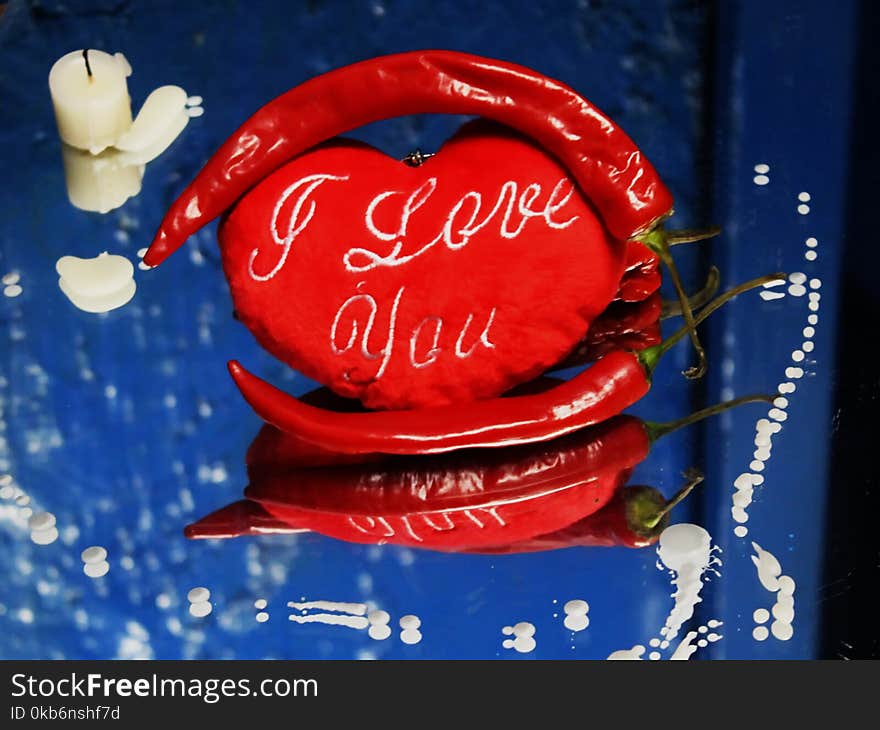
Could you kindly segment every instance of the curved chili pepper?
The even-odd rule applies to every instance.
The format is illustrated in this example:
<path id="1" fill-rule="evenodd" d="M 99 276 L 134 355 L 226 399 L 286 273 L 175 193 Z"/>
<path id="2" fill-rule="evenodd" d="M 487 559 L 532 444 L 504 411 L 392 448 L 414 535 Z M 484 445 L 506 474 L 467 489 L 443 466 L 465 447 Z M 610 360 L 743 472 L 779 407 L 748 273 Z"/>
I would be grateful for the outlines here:
<path id="1" fill-rule="evenodd" d="M 229 362 L 229 371 L 245 399 L 260 417 L 283 431 L 294 433 L 301 440 L 338 453 L 432 454 L 467 448 L 496 447 L 550 440 L 608 419 L 636 402 L 649 391 L 651 373 L 661 355 L 691 330 L 685 326 L 662 344 L 637 353 L 618 351 L 609 352 L 586 370 L 546 393 L 478 401 L 465 407 L 450 405 L 418 410 L 357 413 L 335 413 L 310 406 L 286 394 L 249 372 L 236 361 Z M 775 274 L 753 280 L 728 291 L 702 310 L 694 320 L 699 323 L 725 302 L 742 292 L 785 275 Z"/>
<path id="2" fill-rule="evenodd" d="M 325 73 L 286 92 L 257 111 L 218 150 L 169 209 L 143 261 L 150 266 L 158 265 L 191 235 L 227 209 L 249 188 L 297 155 L 323 141 L 356 128 L 385 118 L 424 113 L 477 115 L 496 120 L 526 134 L 559 159 L 597 209 L 608 231 L 617 239 L 626 240 L 650 229 L 656 222 L 670 212 L 673 198 L 649 162 L 623 131 L 592 104 L 565 85 L 525 67 L 459 52 L 427 50 L 378 57 Z"/>

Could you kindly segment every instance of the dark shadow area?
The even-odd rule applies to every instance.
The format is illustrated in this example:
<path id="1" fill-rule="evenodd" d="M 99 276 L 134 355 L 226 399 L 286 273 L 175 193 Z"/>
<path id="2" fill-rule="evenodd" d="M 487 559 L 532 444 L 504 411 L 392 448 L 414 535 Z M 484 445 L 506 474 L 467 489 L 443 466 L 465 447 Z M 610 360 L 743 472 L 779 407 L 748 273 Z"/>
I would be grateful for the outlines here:
<path id="1" fill-rule="evenodd" d="M 873 357 L 875 336 L 880 308 L 880 294 L 876 281 L 876 266 L 872 261 L 876 220 L 876 192 L 880 186 L 880 153 L 874 137 L 880 105 L 874 72 L 880 62 L 880 51 L 873 36 L 880 19 L 880 6 L 866 0 L 860 4 L 860 31 L 855 70 L 855 105 L 851 135 L 851 172 L 848 194 L 849 206 L 840 285 L 842 300 L 838 329 L 837 392 L 831 438 L 832 460 L 826 538 L 828 542 L 821 595 L 822 629 L 821 658 L 854 659 L 880 658 L 880 639 L 874 595 L 880 578 L 880 544 L 873 533 L 873 518 L 880 513 L 880 475 L 875 444 L 877 408 L 880 403 L 880 374 Z"/>

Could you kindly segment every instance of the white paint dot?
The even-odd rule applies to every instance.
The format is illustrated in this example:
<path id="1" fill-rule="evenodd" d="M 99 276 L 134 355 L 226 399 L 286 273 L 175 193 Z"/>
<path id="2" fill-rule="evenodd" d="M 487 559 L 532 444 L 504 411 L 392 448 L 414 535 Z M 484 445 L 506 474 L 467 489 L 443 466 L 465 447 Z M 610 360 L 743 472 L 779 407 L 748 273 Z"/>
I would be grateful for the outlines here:
<path id="1" fill-rule="evenodd" d="M 818 240 L 814 237 L 810 237 L 806 239 L 805 244 L 808 248 L 816 248 L 818 245 Z"/>
<path id="2" fill-rule="evenodd" d="M 766 301 L 771 301 L 783 298 L 785 296 L 784 292 L 780 292 L 762 291 L 759 296 Z"/>
<path id="3" fill-rule="evenodd" d="M 761 472 L 764 468 L 764 463 L 758 460 L 753 460 L 750 464 L 750 470 Z"/>
<path id="4" fill-rule="evenodd" d="M 200 106 L 203 102 L 203 97 L 199 95 L 191 95 L 186 100 L 186 106 Z"/>
<path id="5" fill-rule="evenodd" d="M 806 293 L 806 289 L 803 285 L 799 284 L 793 284 L 788 287 L 788 293 L 793 296 L 798 297 L 802 296 Z"/>
<path id="6" fill-rule="evenodd" d="M 0 488 L 0 498 L 7 500 L 11 499 L 15 493 L 15 488 L 11 486 L 7 485 Z"/>
<path id="7" fill-rule="evenodd" d="M 798 200 L 801 202 L 809 202 L 811 199 L 811 195 L 807 192 L 800 192 L 798 196 Z"/>
<path id="8" fill-rule="evenodd" d="M 773 400 L 773 405 L 778 408 L 785 409 L 789 405 L 789 401 L 784 397 L 779 396 Z"/>
<path id="9" fill-rule="evenodd" d="M 371 624 L 368 629 L 368 634 L 370 638 L 379 641 L 384 640 L 390 637 L 392 633 L 390 626 L 386 623 Z"/>
<path id="10" fill-rule="evenodd" d="M 808 326 L 803 329 L 803 336 L 808 339 L 814 337 L 815 333 L 815 328 Z"/>
<path id="11" fill-rule="evenodd" d="M 52 526 L 45 529 L 33 530 L 30 535 L 30 538 L 35 544 L 43 546 L 53 543 L 58 539 L 59 533 L 56 527 Z"/>
<path id="12" fill-rule="evenodd" d="M 108 561 L 102 561 L 98 562 L 92 562 L 84 564 L 83 569 L 84 574 L 90 578 L 98 578 L 107 574 L 110 567 Z"/>
<path id="13" fill-rule="evenodd" d="M 660 640 L 656 638 L 652 638 L 649 642 L 649 646 L 657 648 L 660 644 Z"/>
<path id="14" fill-rule="evenodd" d="M 206 601 L 193 602 L 189 607 L 189 613 L 196 618 L 202 618 L 207 616 L 213 611 L 213 606 L 210 601 L 204 600 Z"/>
<path id="15" fill-rule="evenodd" d="M 505 639 L 502 643 L 503 648 L 508 649 L 509 649 L 513 648 L 514 644 L 514 640 L 510 639 Z"/>
<path id="16" fill-rule="evenodd" d="M 419 617 L 411 614 L 410 615 L 406 615 L 400 618 L 399 623 L 400 628 L 404 630 L 413 630 L 418 629 L 421 625 L 421 621 Z M 514 634 L 518 636 L 517 629 L 521 624 L 517 624 L 514 628 Z"/>
<path id="17" fill-rule="evenodd" d="M 740 523 L 744 523 L 748 521 L 749 517 L 747 512 L 743 508 L 734 506 L 731 510 L 732 517 L 736 522 Z"/>
<path id="18" fill-rule="evenodd" d="M 268 604 L 266 599 L 261 598 L 254 601 L 254 608 L 260 610 L 265 609 Z"/>
<path id="19" fill-rule="evenodd" d="M 775 638 L 781 641 L 787 641 L 792 638 L 794 632 L 791 624 L 782 622 L 777 620 L 771 624 L 771 632 Z"/>
<path id="20" fill-rule="evenodd" d="M 28 528 L 36 531 L 48 529 L 56 525 L 56 516 L 50 512 L 42 511 L 31 516 L 28 521 Z"/>
<path id="21" fill-rule="evenodd" d="M 810 314 L 807 319 L 808 323 L 812 325 L 816 325 L 817 324 L 819 320 L 818 315 L 814 314 Z"/>
<path id="22" fill-rule="evenodd" d="M 81 552 L 81 558 L 84 563 L 89 564 L 104 562 L 107 556 L 107 551 L 104 547 L 98 546 L 89 546 Z"/>
<path id="23" fill-rule="evenodd" d="M 761 447 L 756 449 L 753 455 L 756 460 L 764 462 L 769 460 L 771 455 L 771 449 L 767 447 Z"/>
<path id="24" fill-rule="evenodd" d="M 758 626 L 754 628 L 752 634 L 753 638 L 758 641 L 765 641 L 769 636 L 769 632 L 766 626 Z"/>
<path id="25" fill-rule="evenodd" d="M 204 108 L 199 106 L 189 107 L 186 112 L 190 118 L 196 118 L 202 116 L 204 113 Z"/>
<path id="26" fill-rule="evenodd" d="M 13 271 L 8 273 L 3 276 L 1 281 L 4 286 L 9 286 L 17 284 L 20 280 L 20 275 L 17 271 Z"/>
<path id="27" fill-rule="evenodd" d="M 817 259 L 817 255 L 816 251 L 812 250 L 809 250 L 805 252 L 804 257 L 807 261 L 814 261 Z"/>
<path id="28" fill-rule="evenodd" d="M 422 638 L 422 634 L 416 629 L 405 629 L 400 633 L 400 638 L 403 643 L 410 645 L 418 644 Z M 517 643 L 515 640 L 514 647 L 519 651 L 517 647 Z"/>
<path id="29" fill-rule="evenodd" d="M 802 362 L 805 357 L 803 350 L 794 350 L 791 355 L 792 361 L 797 362 Z"/>
<path id="30" fill-rule="evenodd" d="M 381 610 L 372 610 L 367 616 L 368 620 L 371 625 L 382 625 L 390 623 L 390 615 L 387 611 Z"/>
<path id="31" fill-rule="evenodd" d="M 793 284 L 803 284 L 807 282 L 807 277 L 805 273 L 801 272 L 794 272 L 789 275 L 788 280 Z"/>
<path id="32" fill-rule="evenodd" d="M 13 298 L 17 297 L 22 294 L 23 290 L 21 286 L 17 284 L 13 284 L 5 287 L 3 292 L 6 297 Z"/>
<path id="33" fill-rule="evenodd" d="M 809 214 L 810 210 L 810 206 L 805 204 L 800 204 L 797 208 L 797 212 L 802 215 L 806 215 Z"/>
<path id="34" fill-rule="evenodd" d="M 513 627 L 511 626 L 504 626 L 501 631 L 503 635 L 509 636 L 513 634 Z"/>
<path id="35" fill-rule="evenodd" d="M 255 618 L 257 622 L 262 623 L 268 621 L 270 617 L 268 613 L 264 611 L 260 611 L 260 612 L 256 614 Z"/>
<path id="36" fill-rule="evenodd" d="M 808 353 L 813 351 L 815 346 L 813 342 L 809 341 L 805 341 L 802 345 L 802 349 L 803 351 Z"/>
<path id="37" fill-rule="evenodd" d="M 754 166 L 754 172 L 761 174 L 767 174 L 770 170 L 770 166 L 765 163 L 759 163 Z"/>
<path id="38" fill-rule="evenodd" d="M 655 661 L 660 659 L 662 655 L 658 652 L 654 651 L 655 652 L 650 652 L 648 656 L 649 660 Z"/>
<path id="39" fill-rule="evenodd" d="M 748 533 L 748 528 L 742 525 L 738 525 L 738 526 L 734 528 L 734 532 L 735 536 L 741 538 L 745 537 Z"/>
<path id="40" fill-rule="evenodd" d="M 753 180 L 754 184 L 759 186 L 763 186 L 767 185 L 770 181 L 769 177 L 763 174 L 759 174 L 754 176 Z"/>
<path id="41" fill-rule="evenodd" d="M 589 610 L 589 606 L 586 601 L 579 599 L 574 599 L 564 603 L 563 609 L 566 614 L 586 614 Z"/>
<path id="42" fill-rule="evenodd" d="M 519 622 L 513 626 L 513 634 L 517 637 L 522 637 L 533 636 L 535 633 L 535 626 L 528 622 Z"/>
<path id="43" fill-rule="evenodd" d="M 697 643 L 698 647 L 703 648 L 707 647 L 708 646 L 708 642 L 704 639 L 700 639 Z"/>
<path id="44" fill-rule="evenodd" d="M 564 620 L 564 626 L 571 631 L 576 632 L 582 631 L 588 627 L 590 622 L 588 616 L 585 614 L 569 614 Z"/>
<path id="45" fill-rule="evenodd" d="M 768 610 L 764 608 L 759 608 L 754 611 L 753 616 L 753 620 L 758 624 L 763 624 L 767 622 L 770 618 L 770 614 Z"/>
<path id="46" fill-rule="evenodd" d="M 15 499 L 15 503 L 19 506 L 23 507 L 28 505 L 30 502 L 30 497 L 26 494 L 21 494 Z"/>
<path id="47" fill-rule="evenodd" d="M 809 310 L 815 312 L 819 310 L 820 305 L 818 301 L 809 301 L 808 306 Z"/>
<path id="48" fill-rule="evenodd" d="M 795 588 L 795 581 L 789 576 L 783 575 L 778 578 L 779 592 L 784 596 L 790 596 L 794 594 Z"/>
<path id="49" fill-rule="evenodd" d="M 804 376 L 804 371 L 798 367 L 787 367 L 785 373 L 786 377 L 793 379 L 799 379 Z"/>
<path id="50" fill-rule="evenodd" d="M 202 586 L 191 588 L 187 595 L 187 600 L 191 603 L 196 603 L 207 602 L 210 598 L 211 595 L 210 590 Z"/>
<path id="51" fill-rule="evenodd" d="M 821 280 L 817 278 L 810 279 L 809 285 L 811 289 L 816 290 L 820 289 L 822 284 Z"/>
<path id="52" fill-rule="evenodd" d="M 788 417 L 786 412 L 778 408 L 774 408 L 769 411 L 768 415 L 772 418 L 777 421 L 785 421 Z"/>

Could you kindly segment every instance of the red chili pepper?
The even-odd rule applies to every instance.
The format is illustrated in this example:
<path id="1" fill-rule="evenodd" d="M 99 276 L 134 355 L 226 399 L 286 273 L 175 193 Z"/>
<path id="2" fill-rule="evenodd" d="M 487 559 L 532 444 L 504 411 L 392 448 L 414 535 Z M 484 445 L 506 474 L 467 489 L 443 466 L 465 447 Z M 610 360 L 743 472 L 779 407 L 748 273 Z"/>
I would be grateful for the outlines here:
<path id="1" fill-rule="evenodd" d="M 478 115 L 498 121 L 528 135 L 560 160 L 598 211 L 611 235 L 623 241 L 651 229 L 672 208 L 672 197 L 654 169 L 626 134 L 597 108 L 566 85 L 522 66 L 458 52 L 428 50 L 378 57 L 323 74 L 288 91 L 261 108 L 226 141 L 169 209 L 144 260 L 151 267 L 159 264 L 197 230 L 229 208 L 248 189 L 295 156 L 325 140 L 370 123 L 392 117 L 424 113 Z"/>
<path id="2" fill-rule="evenodd" d="M 691 330 L 685 326 L 662 344 L 637 353 L 618 351 L 608 353 L 586 370 L 546 393 L 478 401 L 465 408 L 455 405 L 416 410 L 357 413 L 335 413 L 310 406 L 284 393 L 246 370 L 236 361 L 229 362 L 229 370 L 243 396 L 259 416 L 279 429 L 294 434 L 303 441 L 337 453 L 358 454 L 382 453 L 397 454 L 432 454 L 467 448 L 496 447 L 550 440 L 608 419 L 635 403 L 649 391 L 652 370 L 662 354 Z M 702 310 L 695 321 L 699 323 L 725 302 L 742 292 L 773 279 L 784 278 L 784 274 L 774 274 L 753 280 L 728 291 Z"/>

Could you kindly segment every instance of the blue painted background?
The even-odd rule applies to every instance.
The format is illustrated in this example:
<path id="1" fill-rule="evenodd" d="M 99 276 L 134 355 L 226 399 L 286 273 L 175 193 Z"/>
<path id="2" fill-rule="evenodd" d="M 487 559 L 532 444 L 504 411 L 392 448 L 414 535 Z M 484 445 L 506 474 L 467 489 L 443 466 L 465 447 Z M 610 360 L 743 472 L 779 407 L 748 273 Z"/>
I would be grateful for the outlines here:
<path id="1" fill-rule="evenodd" d="M 822 321 L 810 371 L 792 402 L 790 423 L 776 443 L 765 490 L 757 490 L 751 526 L 798 582 L 795 638 L 786 643 L 751 640 L 751 612 L 767 602 L 748 559 L 748 542 L 733 540 L 729 506 L 732 480 L 749 463 L 759 406 L 662 441 L 634 478 L 672 492 L 690 463 L 708 468 L 707 485 L 675 517 L 704 523 L 724 550 L 724 574 L 705 589 L 704 618 L 724 618 L 726 638 L 700 656 L 781 658 L 816 656 L 822 533 L 836 305 L 836 249 L 842 227 L 851 50 L 855 5 L 837 4 L 832 16 L 823 2 L 725 3 L 719 12 L 700 2 L 291 2 L 12 2 L 0 22 L 0 272 L 21 271 L 23 295 L 0 300 L 0 464 L 41 508 L 55 512 L 63 538 L 49 547 L 33 546 L 14 507 L 0 503 L 0 658 L 354 658 L 601 658 L 656 635 L 671 605 L 668 578 L 656 570 L 653 551 L 578 550 L 510 557 L 447 556 L 400 549 L 352 546 L 313 536 L 187 543 L 181 526 L 239 496 L 244 485 L 243 452 L 259 425 L 226 376 L 224 362 L 234 356 L 295 394 L 311 385 L 260 350 L 233 318 L 211 225 L 157 271 L 137 272 L 138 292 L 132 304 L 103 317 L 74 310 L 57 288 L 53 262 L 63 254 L 92 256 L 104 250 L 129 256 L 148 243 L 166 207 L 225 137 L 265 101 L 315 74 L 374 55 L 427 46 L 465 50 L 530 65 L 575 87 L 623 125 L 657 167 L 677 197 L 674 227 L 723 223 L 727 233 L 712 245 L 685 247 L 676 253 L 690 288 L 699 287 L 710 259 L 720 265 L 727 284 L 780 268 L 823 277 Z M 45 76 L 56 57 L 82 46 L 124 52 L 135 71 L 129 82 L 135 110 L 154 87 L 171 82 L 204 97 L 205 112 L 162 157 L 148 165 L 142 194 L 106 216 L 78 211 L 68 204 Z M 706 385 L 687 384 L 678 374 L 692 356 L 683 346 L 661 366 L 654 390 L 637 411 L 657 421 L 678 416 L 709 400 L 776 387 L 803 325 L 806 298 L 769 303 L 743 296 L 708 329 L 713 371 Z M 412 612 L 422 617 L 424 640 L 414 647 L 335 627 L 290 625 L 284 603 L 298 598 L 372 601 L 395 617 Z M 396 156 L 436 148 L 461 120 L 439 116 L 388 121 L 360 130 L 358 136 Z M 537 625 L 536 651 L 524 657 L 501 648 L 501 628 L 520 619 Z M 576 597 L 590 601 L 591 627 L 576 635 L 562 628 L 559 604 Z M 78 552 L 91 543 L 108 547 L 111 572 L 98 582 L 83 576 Z M 201 621 L 187 614 L 186 592 L 196 584 L 210 587 L 215 612 Z M 820 260 L 809 266 L 802 259 L 806 234 L 821 238 Z M 812 191 L 815 212 L 806 220 L 794 211 L 798 191 Z M 757 162 L 770 163 L 772 184 L 760 190 L 751 182 Z M 271 621 L 257 625 L 252 602 L 266 597 Z"/>

